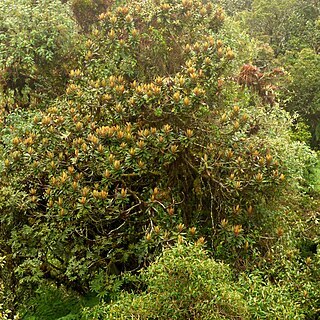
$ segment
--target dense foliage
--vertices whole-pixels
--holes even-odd
[[[18,312],[26,319],[193,319],[316,319],[319,314],[319,240],[317,198],[317,155],[306,144],[308,135],[304,125],[293,125],[295,121],[284,109],[298,112],[310,126],[317,141],[317,53],[307,45],[296,47],[288,42],[283,30],[303,39],[301,24],[290,18],[292,28],[264,20],[270,10],[276,15],[292,5],[303,13],[299,18],[316,22],[317,7],[288,0],[274,5],[260,1],[233,3],[238,10],[249,10],[229,18],[215,2],[195,0],[110,2],[81,0],[73,1],[17,1],[17,6],[7,0],[0,5],[2,20],[1,78],[2,119],[0,155],[0,249],[5,262],[0,268],[1,290],[0,301],[12,316]],[[261,22],[276,30],[263,35],[270,45],[263,44],[261,34],[267,30],[255,23],[261,10],[266,10]],[[253,39],[242,30],[244,25],[251,28]]]
[[[21,0],[17,1],[3,0],[0,5],[0,68],[1,72],[0,79],[0,115],[2,120],[7,114],[18,107],[38,107],[46,102],[46,98],[54,97],[62,93],[66,82],[68,69],[72,66],[72,61],[77,50],[76,44],[77,32],[77,27],[74,22],[67,7],[57,0],[51,1],[43,1]]]
[[[101,306],[90,311],[86,316],[89,319],[100,317],[106,319],[118,319],[122,318],[143,319],[158,319],[160,314],[163,319],[191,319],[195,318],[208,319],[248,319],[248,312],[244,299],[239,292],[235,289],[235,285],[232,281],[230,270],[225,266],[207,258],[204,251],[195,246],[187,246],[179,245],[170,250],[166,250],[160,259],[149,267],[146,272],[141,275],[142,281],[145,281],[148,287],[147,292],[137,295],[125,293],[114,303]]]
[[[292,298],[290,293],[285,286],[272,284],[258,275],[245,276],[238,281],[233,280],[229,267],[210,259],[202,248],[200,244],[189,246],[181,243],[169,250],[164,251],[163,255],[145,271],[139,277],[140,281],[144,281],[147,286],[147,291],[140,294],[133,294],[123,293],[118,300],[109,304],[100,304],[93,308],[84,310],[85,319],[169,319],[276,319],[280,318],[289,319],[303,319],[303,313],[299,303]]]
[[[319,44],[318,25],[317,21],[319,18],[320,9],[318,1],[300,0],[268,0],[252,0],[250,6],[243,3],[240,8],[241,13],[240,16],[244,23],[244,25],[252,35],[263,41],[268,42],[273,48],[277,54],[281,54],[288,50],[300,50],[311,45],[314,50],[319,50]],[[224,5],[228,8],[231,1],[225,0]]]
[[[289,72],[289,83],[285,92],[285,93],[291,97],[286,105],[288,110],[298,113],[310,127],[313,139],[312,143],[315,147],[319,144],[320,136],[320,130],[319,123],[320,111],[319,107],[320,103],[319,86],[319,77],[320,55],[310,49],[304,49],[293,57],[288,54],[286,58]]]

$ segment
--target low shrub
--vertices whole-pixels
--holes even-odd
[[[192,319],[250,319],[244,297],[238,291],[232,280],[231,272],[228,266],[216,262],[208,257],[200,245],[188,245],[180,244],[164,251],[160,258],[144,271],[140,275],[147,288],[145,293],[136,294],[122,293],[117,301],[107,304],[102,304],[85,311],[85,319]]]
[[[241,274],[238,281],[234,276],[228,266],[211,259],[199,243],[193,245],[181,243],[171,248],[164,250],[163,254],[150,266],[142,272],[139,278],[145,283],[146,289],[139,293],[120,293],[118,299],[109,303],[102,302],[93,308],[83,310],[84,319],[197,319],[201,320],[218,319],[304,319],[304,314],[299,301],[286,285],[272,283],[264,278],[262,274],[253,273],[248,276]]]

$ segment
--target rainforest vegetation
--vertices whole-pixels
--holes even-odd
[[[315,320],[320,318],[320,167],[318,154],[320,147],[320,0],[0,0],[0,319],[52,320],[121,319],[202,319],[302,319]]]

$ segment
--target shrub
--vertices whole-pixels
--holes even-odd
[[[56,320],[57,319],[76,319],[81,307],[79,298],[71,295],[62,288],[58,289],[53,286],[40,286],[37,291],[34,297],[27,302],[27,306],[24,306],[24,308],[27,312],[23,315],[23,319],[29,320],[38,319]]]
[[[146,283],[147,289],[145,293],[135,294],[124,293],[120,295],[118,300],[108,304],[101,304],[92,309],[87,309],[84,313],[86,319],[193,319],[250,319],[244,297],[238,291],[232,280],[230,269],[225,265],[208,258],[205,251],[198,245],[188,245],[180,244],[162,252],[162,256],[141,274],[141,279]]]
[[[250,319],[304,319],[304,315],[303,310],[301,310],[299,301],[295,300],[293,294],[286,285],[273,284],[268,280],[264,280],[263,274],[257,275],[253,273],[240,279],[239,286],[243,294],[246,298]]]
[[[139,278],[145,283],[145,291],[138,293],[120,293],[117,299],[108,304],[103,302],[92,308],[83,309],[84,319],[197,319],[201,320],[210,319],[304,319],[304,311],[301,307],[301,302],[285,283],[273,283],[264,279],[264,275],[256,271],[249,275],[241,274],[238,280],[233,276],[229,267],[223,263],[219,263],[208,257],[207,253],[199,243],[195,245],[180,244],[165,250],[163,254],[153,263],[147,269],[143,270]]]
[[[66,72],[71,66],[71,62],[76,51],[77,28],[72,18],[68,7],[57,0],[52,1],[44,0],[39,1],[25,0],[3,0],[0,4],[0,68],[1,72],[0,81],[0,115],[2,119],[6,114],[19,106],[30,107],[28,106],[39,107],[45,97],[54,97],[61,94],[68,76]]]
[[[320,234],[317,226],[319,218],[319,205],[318,200],[305,198],[300,198],[300,209],[298,205],[291,211],[288,207],[286,212],[279,215],[278,220],[278,227],[275,231],[273,236],[277,239],[261,261],[259,271],[265,281],[275,283],[283,288],[283,296],[291,297],[292,303],[297,306],[302,318],[311,319],[317,319],[319,315],[320,298],[319,285],[320,278],[319,267],[319,244]],[[280,303],[279,307],[284,305]]]

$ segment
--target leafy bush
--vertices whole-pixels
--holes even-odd
[[[0,81],[0,107],[1,117],[18,106],[39,106],[39,103],[43,103],[43,98],[47,96],[51,97],[60,94],[66,81],[67,71],[76,51],[77,28],[72,18],[68,7],[57,0],[52,1],[44,0],[39,1],[25,0],[3,0],[0,4],[0,68],[1,72]]]
[[[28,301],[28,308],[27,312],[23,315],[23,319],[30,320],[42,319],[53,320],[62,319],[66,320],[77,319],[81,306],[79,297],[73,296],[69,294],[62,288],[59,290],[53,286],[48,286],[44,287],[40,287],[34,297]]]
[[[306,143],[306,144],[310,144],[311,142],[312,134],[311,136],[310,128],[306,123],[300,120],[297,120],[295,124],[293,126],[291,135],[293,139],[294,140]]]
[[[241,274],[238,281],[233,277],[230,268],[225,264],[216,262],[208,257],[207,252],[202,249],[200,244],[188,245],[181,243],[171,248],[165,250],[160,258],[140,274],[140,279],[146,284],[146,290],[140,293],[121,293],[118,299],[108,304],[102,302],[93,308],[88,308],[83,311],[84,319],[220,319],[304,319],[304,314],[300,302],[289,288],[281,283],[276,284],[264,279],[263,275],[256,272],[249,275]]]
[[[294,212],[287,208],[287,212],[278,216],[278,227],[275,233],[277,239],[265,256],[261,261],[260,270],[264,277],[273,283],[279,284],[285,291],[284,295],[290,295],[292,300],[299,304],[299,311],[308,319],[317,319],[319,315],[320,298],[319,285],[320,278],[319,267],[319,245],[320,235],[318,225],[320,216],[319,213],[319,204],[318,200],[305,198],[307,199],[300,199],[300,209],[297,205]]]
[[[250,319],[304,319],[304,314],[300,307],[300,303],[294,299],[292,292],[286,286],[282,285],[273,284],[268,280],[264,280],[264,275],[255,275],[254,273],[247,276],[242,276],[239,284],[242,292],[246,299],[250,315]]]
[[[208,258],[205,251],[198,245],[186,245],[180,244],[172,248],[165,250],[160,258],[141,274],[141,280],[146,283],[147,289],[145,293],[135,294],[124,293],[119,296],[119,300],[115,301],[108,305],[103,303],[92,309],[85,311],[85,319],[191,319],[249,319],[246,303],[233,282],[230,270],[227,266]]]

